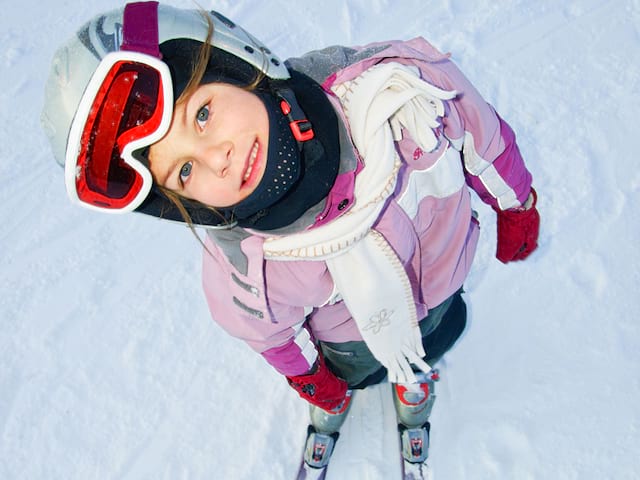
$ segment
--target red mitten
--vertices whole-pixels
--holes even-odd
[[[341,405],[346,396],[347,388],[347,383],[343,380],[335,376],[326,366],[322,353],[319,351],[318,358],[311,373],[303,375],[293,376],[286,376],[287,380],[290,386],[296,390],[301,397],[310,403],[327,411],[330,411]]]
[[[515,209],[503,211],[496,209],[497,215],[497,248],[496,257],[504,263],[516,260],[523,260],[533,252],[537,247],[537,242],[539,231],[540,217],[536,208],[537,196],[535,189],[531,188],[532,204],[525,209]]]

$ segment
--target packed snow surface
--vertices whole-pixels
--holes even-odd
[[[432,420],[431,462],[437,479],[640,479],[640,310],[638,301],[640,212],[640,2],[636,0],[506,1],[356,0],[272,1],[202,1],[201,6],[219,10],[248,29],[284,58],[333,44],[353,45],[394,38],[407,39],[420,35],[448,53],[516,131],[522,152],[534,176],[542,221],[540,247],[526,262],[504,265],[495,259],[495,214],[477,202],[483,227],[475,265],[465,285],[470,317],[466,335],[440,366],[443,376]],[[0,329],[0,479],[288,479],[297,467],[306,424],[306,406],[275,371],[243,343],[228,336],[212,321],[200,287],[201,247],[187,228],[138,215],[100,215],[72,205],[65,195],[62,169],[56,165],[39,124],[44,84],[54,49],[92,15],[123,3],[115,0],[26,0],[4,3],[0,20],[0,220],[1,224]],[[173,0],[173,5],[193,8],[192,0]]]

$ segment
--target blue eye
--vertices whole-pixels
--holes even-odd
[[[204,127],[206,123],[209,118],[210,113],[208,104],[199,109],[197,113],[196,120],[200,128],[205,128]]]
[[[180,171],[180,177],[181,181],[185,181],[187,177],[191,174],[192,168],[192,164],[193,163],[189,162],[183,165]]]

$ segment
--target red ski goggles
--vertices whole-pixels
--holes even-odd
[[[103,58],[91,79],[82,97],[70,130],[65,167],[65,177],[68,194],[72,199],[90,208],[113,212],[126,212],[134,210],[142,203],[150,191],[153,181],[149,169],[135,157],[133,153],[160,140],[169,129],[173,110],[173,97],[171,77],[167,65],[153,56],[132,51],[118,51],[110,53]]]

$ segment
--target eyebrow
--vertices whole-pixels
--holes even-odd
[[[155,182],[164,187],[166,186],[167,181],[172,174],[175,170],[175,166],[180,162],[171,162],[167,167],[167,168],[160,172],[157,176],[152,174]],[[149,156],[149,163],[151,164],[154,160]]]
[[[182,104],[184,108],[182,110],[181,121],[183,128],[187,128],[187,122],[188,118],[187,114],[191,104],[193,100],[194,94],[190,95],[188,99],[183,102]]]
[[[183,106],[181,114],[181,123],[183,128],[187,128],[188,112],[189,106],[194,96],[193,93],[189,98],[180,103]],[[170,166],[166,169],[163,176],[158,178],[162,180],[160,183],[163,187],[166,185],[167,181],[172,175],[175,170],[176,170],[176,166],[180,163],[180,159],[175,160],[177,161],[170,162]],[[175,105],[174,107],[174,113],[175,111]]]
[[[165,170],[167,171],[163,172],[165,173],[162,179],[161,186],[165,187],[166,188],[167,181],[168,179],[171,175],[175,168],[174,164]]]

